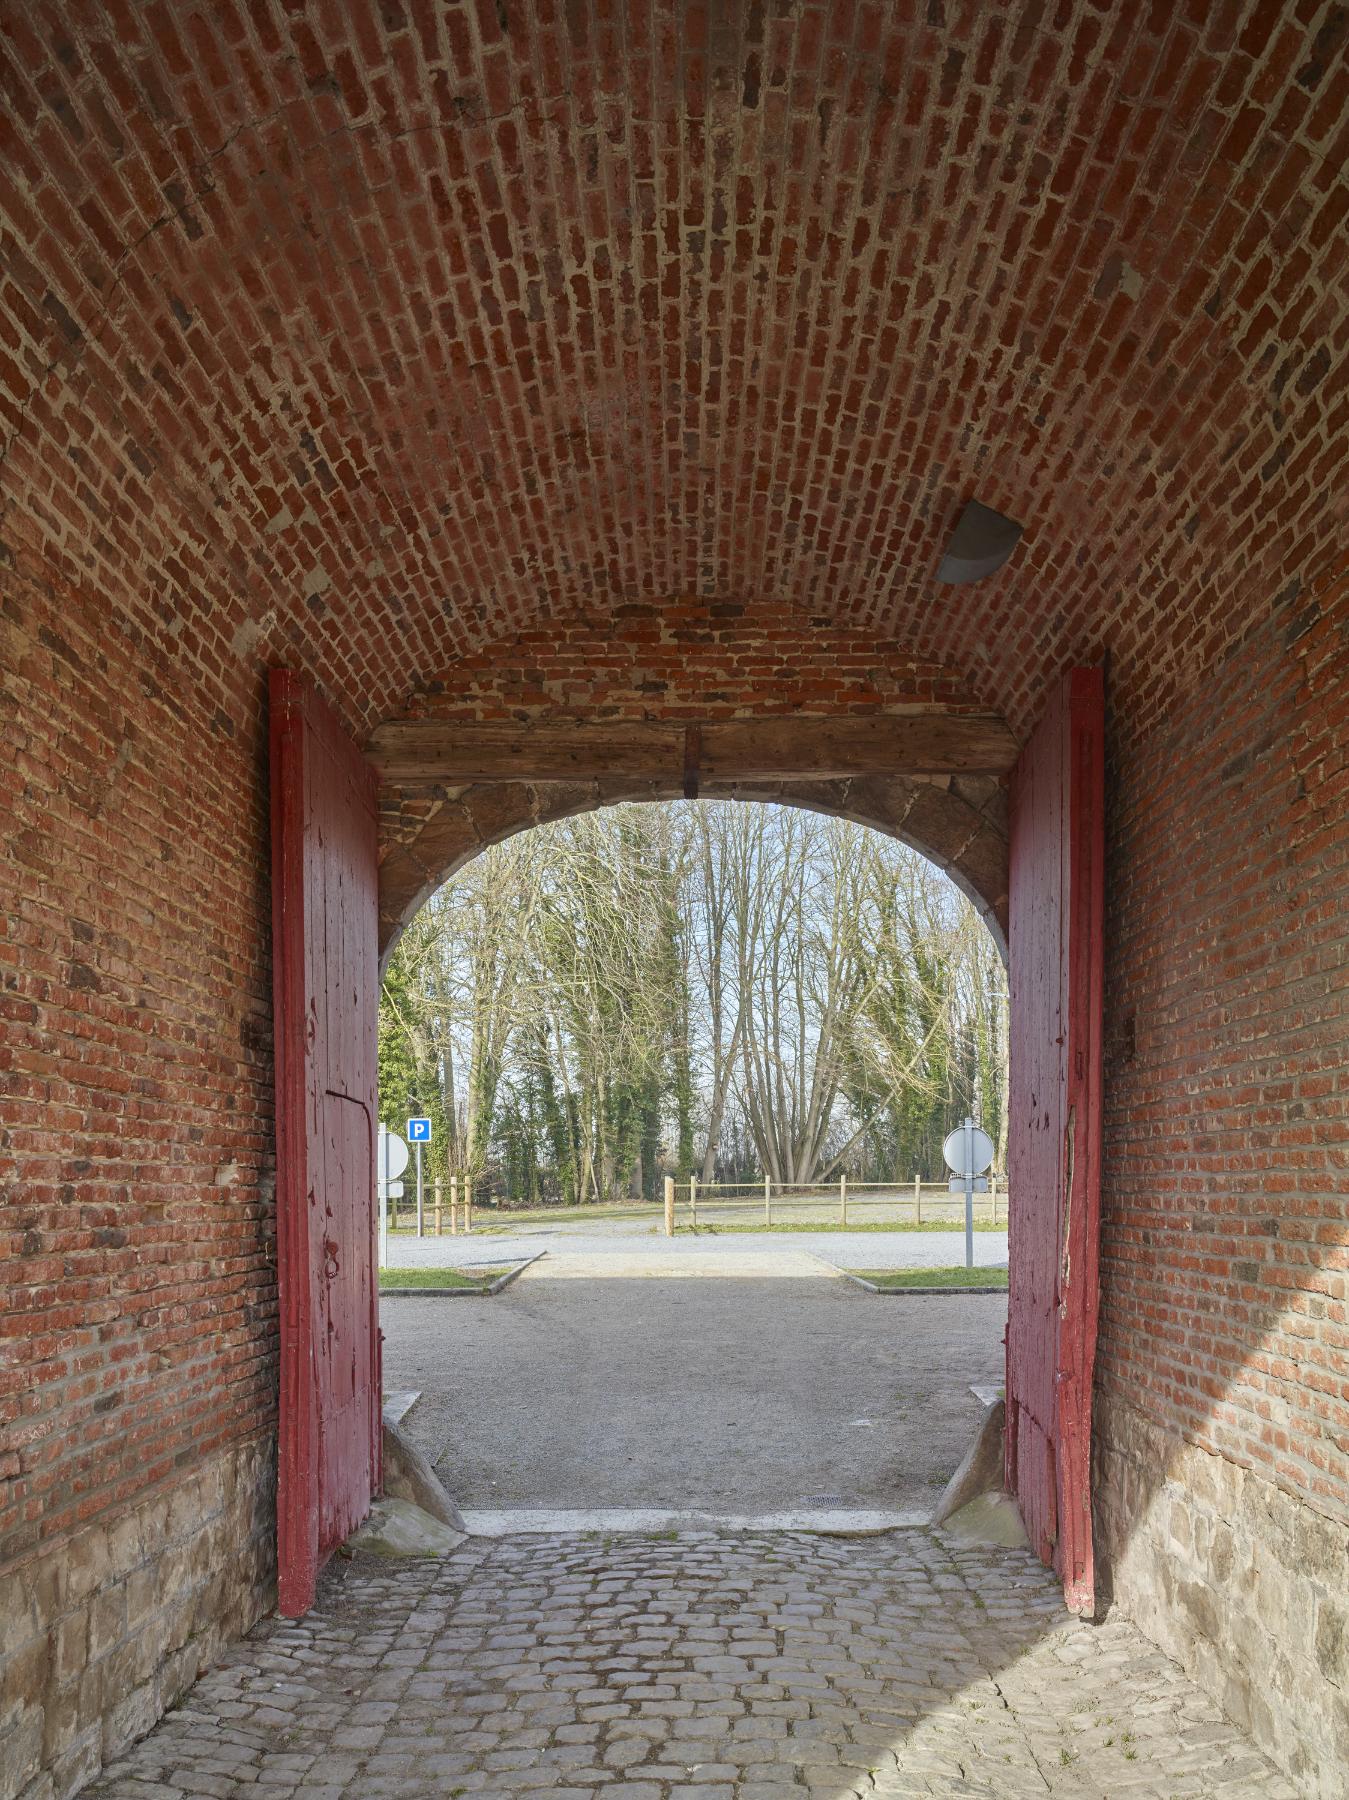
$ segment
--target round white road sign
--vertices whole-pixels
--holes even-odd
[[[993,1159],[994,1147],[992,1140],[982,1129],[973,1128],[968,1133],[972,1151],[972,1167],[966,1169],[966,1153],[967,1131],[963,1126],[951,1132],[945,1140],[943,1147],[944,1159],[954,1174],[962,1177],[968,1174],[975,1176],[982,1174],[989,1168]]]
[[[388,1183],[397,1181],[407,1167],[409,1156],[408,1145],[402,1137],[381,1125],[379,1129],[376,1176],[379,1181]]]

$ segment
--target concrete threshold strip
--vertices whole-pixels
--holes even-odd
[[[511,1509],[495,1510],[466,1509],[461,1514],[465,1530],[472,1536],[497,1537],[537,1534],[568,1535],[680,1532],[807,1532],[843,1536],[873,1535],[899,1529],[924,1529],[930,1524],[930,1516],[922,1512],[854,1509],[796,1509],[760,1514],[721,1513],[693,1508]]]
[[[404,1390],[384,1396],[384,1450],[386,1493],[350,1542],[353,1548],[375,1549],[384,1554],[444,1554],[468,1537],[498,1538],[521,1536],[588,1537],[799,1533],[845,1538],[875,1537],[902,1530],[924,1530],[939,1524],[972,1542],[1025,1545],[1025,1538],[1016,1504],[998,1490],[1003,1450],[1003,1402],[997,1390],[970,1390],[978,1396],[993,1395],[973,1445],[947,1485],[933,1513],[824,1504],[836,1496],[815,1496],[795,1507],[764,1513],[729,1513],[707,1507],[458,1509],[433,1469],[407,1437],[400,1423],[420,1400],[420,1390]]]

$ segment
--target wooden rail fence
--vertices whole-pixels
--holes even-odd
[[[762,1220],[766,1229],[789,1221],[794,1209],[799,1223],[836,1222],[840,1225],[889,1222],[919,1224],[964,1219],[964,1193],[951,1191],[948,1182],[927,1183],[917,1176],[911,1184],[855,1182],[844,1174],[834,1183],[776,1183],[765,1177],[762,1183],[701,1183],[696,1176],[681,1184],[666,1177],[666,1230],[672,1232],[681,1210],[692,1225],[716,1222],[716,1215],[758,1213],[761,1196]],[[987,1179],[987,1190],[975,1194],[975,1222],[988,1226],[1007,1222],[1007,1194],[995,1174]],[[886,1220],[875,1217],[883,1210]],[[811,1218],[800,1217],[809,1210]]]
[[[925,1224],[964,1220],[964,1193],[951,1191],[947,1182],[860,1183],[844,1175],[829,1183],[779,1183],[768,1180],[746,1183],[701,1183],[696,1176],[682,1182],[664,1176],[662,1202],[647,1203],[671,1236],[679,1224],[760,1223],[767,1229],[787,1223],[852,1225],[896,1223]],[[470,1233],[476,1216],[471,1181],[466,1177],[454,1176],[425,1183],[420,1217],[413,1196],[389,1197],[388,1230],[413,1230],[420,1236]],[[975,1221],[984,1228],[1007,1223],[1006,1185],[996,1175],[988,1178],[987,1189],[975,1194]],[[493,1229],[509,1230],[511,1209],[492,1207]]]
[[[447,1182],[438,1179],[424,1185],[421,1220],[417,1218],[417,1207],[415,1197],[411,1202],[412,1224],[418,1235],[443,1236],[447,1216],[450,1236],[472,1232],[474,1207],[471,1182],[467,1177],[451,1176]],[[390,1232],[399,1230],[399,1200],[391,1195],[388,1202],[388,1221]],[[406,1212],[408,1197],[405,1193],[403,1203]]]

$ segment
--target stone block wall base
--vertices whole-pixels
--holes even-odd
[[[97,1524],[0,1575],[0,1800],[65,1800],[163,1715],[232,1641],[247,1631],[274,1602],[274,1445],[266,1440],[230,1448],[114,1520]]]
[[[1341,1800],[1349,1757],[1349,1522],[1328,1516],[1256,1474],[1160,1429],[1136,1408],[1115,1396],[1098,1393],[1095,1411],[1095,1503],[1097,1552],[1113,1601],[1165,1652],[1169,1653],[1313,1800]]]

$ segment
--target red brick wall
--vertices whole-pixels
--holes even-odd
[[[1310,592],[1289,591],[1271,606],[1263,623],[1223,657],[1141,745],[1131,744],[1125,697],[1116,695],[1108,851],[1106,1137],[1099,1383],[1167,1426],[1311,1499],[1321,1509],[1349,1516],[1349,1130],[1349,576]]]
[[[268,874],[260,677],[229,669],[230,708],[190,639],[178,648],[121,625],[94,595],[48,584],[8,567],[0,618],[0,829],[8,854],[0,927],[0,1239],[6,1258],[0,1301],[0,1566],[204,1462],[214,1448],[267,1431],[273,1414],[272,1125]]]
[[[776,602],[685,596],[574,612],[504,637],[417,682],[406,711],[464,717],[544,716],[696,718],[739,713],[810,713],[899,711],[934,705],[977,710],[991,706],[987,682],[876,633]]]
[[[395,712],[407,664],[424,672],[541,620],[685,592],[766,598],[990,669],[1001,711],[1026,730],[1048,677],[1108,646],[1152,723],[1164,720],[1176,668],[1213,653],[1294,575],[1329,562],[1345,532],[1349,370],[1349,131],[1342,100],[1349,33],[1336,3],[997,6],[836,4],[596,7],[184,4],[6,8],[3,223],[14,239],[0,290],[0,457],[10,495],[4,530],[156,632],[171,613],[213,659],[303,653],[366,724]],[[931,580],[953,519],[972,494],[1024,521],[1026,536],[1004,572],[953,597]]]

